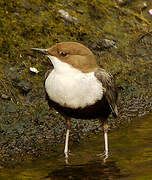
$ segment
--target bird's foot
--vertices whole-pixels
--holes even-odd
[[[71,164],[69,162],[70,156],[74,156],[74,154],[72,154],[69,150],[68,152],[64,152],[65,157],[65,161],[66,165],[67,165]]]
[[[65,158],[68,158],[69,156],[69,152],[64,152]]]
[[[69,163],[69,152],[67,151],[68,152],[64,152],[65,158],[65,162],[67,166]]]
[[[71,164],[69,162],[69,157],[65,157],[65,164],[67,165]]]
[[[67,164],[69,164],[69,160],[70,156],[74,156],[74,154],[70,152],[70,149],[68,152],[64,152],[65,158],[66,165]]]
[[[98,154],[97,155],[98,157],[103,158],[104,163],[105,161],[109,156],[108,152],[103,151],[105,152]]]

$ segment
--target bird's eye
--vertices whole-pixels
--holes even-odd
[[[67,56],[67,53],[65,52],[60,52],[60,55],[63,57]]]

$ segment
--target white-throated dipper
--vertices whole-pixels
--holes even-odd
[[[114,83],[113,76],[97,65],[95,57],[93,53],[85,46],[79,43],[75,42],[62,42],[56,44],[50,48],[44,49],[32,48],[32,50],[36,51],[45,55],[49,58],[53,65],[54,69],[50,70],[46,73],[45,82],[45,86],[46,96],[50,107],[55,108],[58,112],[64,116],[67,121],[67,128],[65,144],[64,153],[66,158],[68,158],[69,150],[68,151],[69,134],[71,125],[70,118],[86,119],[90,119],[99,118],[103,124],[103,128],[105,145],[105,150],[104,154],[106,159],[108,156],[108,139],[107,134],[108,128],[108,124],[107,119],[111,112],[115,118],[118,116],[117,104],[117,100],[118,94]]]

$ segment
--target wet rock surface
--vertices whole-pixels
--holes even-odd
[[[66,124],[62,117],[54,111],[50,111],[45,98],[45,94],[43,86],[45,73],[51,66],[47,59],[41,56],[37,58],[35,54],[29,50],[33,47],[46,48],[51,47],[54,43],[62,41],[76,41],[82,43],[92,49],[98,59],[98,63],[115,76],[120,95],[119,104],[119,119],[109,118],[109,123],[111,128],[117,128],[121,124],[131,121],[133,116],[141,116],[152,111],[152,36],[151,15],[147,12],[152,6],[152,2],[146,1],[147,6],[142,9],[142,13],[137,9],[138,1],[130,2],[124,6],[118,6],[115,1],[107,1],[107,3],[102,3],[102,1],[95,1],[89,2],[83,1],[71,2],[70,4],[62,2],[49,2],[45,3],[40,1],[32,2],[25,0],[20,3],[16,2],[5,4],[5,0],[0,3],[3,8],[2,18],[0,24],[2,25],[0,31],[2,35],[0,38],[1,51],[0,64],[0,130],[1,134],[0,141],[0,164],[3,166],[8,166],[10,161],[14,163],[24,160],[34,159],[46,153],[58,151],[58,144],[63,143],[65,136]],[[101,125],[99,120],[80,120],[72,119],[71,141],[77,143],[86,136],[88,137],[92,134],[101,132]],[[62,18],[58,12],[61,8],[72,17],[78,18],[79,22],[75,21],[69,23]],[[35,67],[39,72],[38,74],[30,73],[29,67]]]

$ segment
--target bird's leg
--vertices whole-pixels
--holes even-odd
[[[107,119],[104,119],[104,122],[103,120],[102,118],[102,125],[104,137],[104,146],[105,150],[104,153],[101,153],[96,156],[103,157],[105,158],[103,160],[105,161],[108,157],[108,133],[107,135],[108,131],[108,124]]]
[[[105,158],[103,159],[107,159],[108,157],[108,124],[107,119],[105,122],[104,120],[103,126],[104,140],[105,146],[105,150],[104,154]]]
[[[70,119],[67,119],[67,129],[65,142],[65,146],[64,150],[65,158],[68,158],[69,152],[68,148],[69,136],[71,126],[71,122]]]

